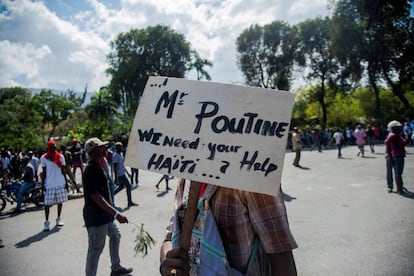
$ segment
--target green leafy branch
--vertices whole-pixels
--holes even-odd
[[[134,256],[135,258],[138,254],[142,254],[142,258],[148,255],[148,250],[152,248],[152,246],[154,246],[156,242],[148,232],[144,230],[144,224],[142,223],[139,225],[132,223],[135,227],[133,231],[137,231],[137,233],[135,237],[135,243],[134,250],[135,254]]]

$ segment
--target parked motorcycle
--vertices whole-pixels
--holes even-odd
[[[6,206],[7,202],[14,204],[17,200],[17,196],[19,191],[22,186],[22,184],[18,182],[14,181],[7,183],[1,179],[0,202],[0,212],[4,210]],[[32,203],[38,207],[44,206],[44,191],[41,183],[38,182],[26,191],[26,192],[23,196],[22,204],[27,203]]]

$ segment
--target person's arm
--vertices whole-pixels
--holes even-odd
[[[297,275],[296,267],[292,251],[285,251],[287,252],[269,254],[270,258],[271,258],[272,274],[274,276],[280,275],[289,276],[293,276]]]
[[[121,223],[128,223],[128,221],[127,217],[126,217],[121,214],[116,210],[107,202],[103,196],[97,193],[95,193],[91,195],[92,200],[102,209],[106,212],[112,216]]]

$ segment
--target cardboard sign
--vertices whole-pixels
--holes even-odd
[[[276,195],[279,189],[291,116],[295,95],[288,92],[236,85],[197,81],[166,77],[149,77],[132,126],[125,161],[126,165],[155,172],[226,187],[267,194]]]

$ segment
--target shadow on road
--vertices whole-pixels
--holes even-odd
[[[414,193],[404,188],[402,189],[404,189],[404,193],[400,195],[403,197],[411,199],[414,199]]]
[[[167,193],[168,195],[169,190],[165,190],[167,191],[158,192],[156,196],[158,197],[162,197],[166,195]]]
[[[282,195],[285,202],[291,202],[292,200],[296,200],[296,197],[293,197],[283,192],[282,191]]]
[[[21,241],[16,244],[15,245],[16,248],[22,248],[30,246],[33,243],[38,242],[42,240],[48,236],[52,234],[56,233],[60,231],[60,228],[58,227],[54,227],[49,231],[43,232],[43,231],[36,234],[32,236],[25,239],[26,240]]]

